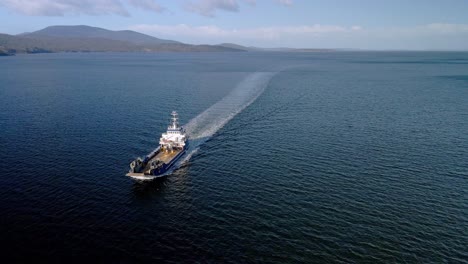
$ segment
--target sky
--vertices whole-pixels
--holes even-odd
[[[268,0],[0,0],[0,33],[16,34],[38,30],[51,25],[89,25],[114,30],[133,30],[160,38],[170,39],[192,44],[208,44],[233,43],[249,46],[266,47],[329,48],[389,50],[468,50],[468,0]]]

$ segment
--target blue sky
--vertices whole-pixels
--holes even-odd
[[[203,43],[212,44],[231,42],[249,46],[276,47],[386,49],[435,50],[468,50],[468,0],[410,0],[404,1],[398,0],[257,0],[71,0],[0,0],[0,32],[10,34],[34,31],[52,25],[76,25],[83,24],[115,30],[130,29],[158,37],[172,39],[188,43],[199,44]]]

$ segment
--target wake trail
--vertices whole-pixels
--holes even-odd
[[[243,80],[226,96],[191,120],[184,126],[189,138],[189,147],[185,156],[177,166],[174,166],[177,168],[189,160],[202,144],[212,137],[215,133],[225,125],[233,118],[256,100],[263,92],[268,85],[269,81],[276,74],[273,72],[256,72],[249,75]]]

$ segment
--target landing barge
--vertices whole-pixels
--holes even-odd
[[[153,178],[164,176],[173,166],[180,157],[185,153],[188,146],[187,137],[184,129],[179,125],[177,112],[173,110],[170,124],[166,132],[161,135],[158,147],[143,159],[139,157],[130,163],[130,169],[126,176],[142,180],[155,179]]]

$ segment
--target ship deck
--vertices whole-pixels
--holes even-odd
[[[144,172],[146,172],[150,169],[150,165],[152,161],[157,160],[161,160],[163,163],[168,164],[173,158],[179,154],[182,150],[175,150],[171,152],[161,151],[148,161],[148,162],[144,169],[139,173],[127,173],[126,176],[129,176],[138,179],[142,179],[142,180],[155,178],[155,176],[149,175],[145,175]]]
[[[175,156],[181,152],[181,150],[175,150],[171,152],[167,151],[161,151],[155,156],[151,159],[149,160],[146,166],[143,171],[144,172],[148,171],[150,169],[151,163],[151,162],[155,160],[159,160],[166,164],[168,164]]]
[[[180,150],[175,150],[171,152],[161,151],[154,157],[150,160],[153,160],[158,159],[167,164],[168,163],[178,154],[182,151]]]

